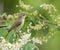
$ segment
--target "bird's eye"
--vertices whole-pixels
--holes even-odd
[[[25,16],[25,14],[22,15]]]

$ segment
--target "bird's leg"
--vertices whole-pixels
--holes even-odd
[[[21,34],[17,29],[16,32],[18,35],[21,40],[21,38],[20,34]]]

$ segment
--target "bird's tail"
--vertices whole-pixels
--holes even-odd
[[[7,27],[7,25],[0,25],[0,28]]]

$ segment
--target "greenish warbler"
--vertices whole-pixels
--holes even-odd
[[[17,19],[15,20],[13,24],[8,31],[8,34],[5,36],[7,37],[9,33],[13,30],[16,30],[16,32],[19,36],[20,38],[19,31],[22,27],[24,23],[26,15],[26,14],[27,13],[23,12],[19,14]]]

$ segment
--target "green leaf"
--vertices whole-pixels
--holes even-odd
[[[14,34],[12,34],[9,39],[9,42],[12,43],[13,43],[14,36],[12,35]]]
[[[44,36],[48,36],[46,35],[50,33],[49,32],[50,29],[48,25],[46,29],[45,27],[47,26],[44,26],[44,27],[37,31],[36,32],[35,37],[39,38]]]
[[[59,32],[60,31],[60,27],[59,26],[56,28]]]
[[[0,28],[0,36],[2,36],[2,28]]]
[[[37,24],[38,20],[35,18],[33,17],[35,16],[31,16],[30,19],[32,23],[32,25],[33,25]]]
[[[31,43],[26,43],[28,44],[24,45],[23,50],[33,50],[37,47],[35,45]]]
[[[26,21],[21,29],[23,32],[27,30],[27,26],[29,25],[29,20],[28,22]]]
[[[31,38],[32,38],[36,35],[36,31],[32,29],[30,30],[31,34]]]

